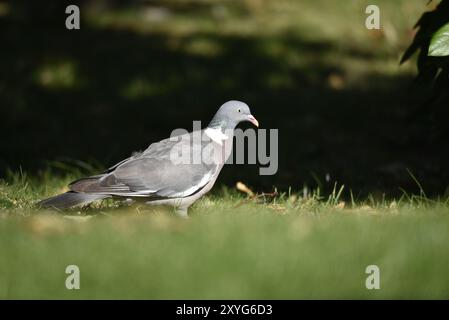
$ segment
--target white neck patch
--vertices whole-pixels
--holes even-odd
[[[219,144],[219,145],[223,145],[223,141],[228,139],[230,138],[226,135],[219,129],[209,128],[209,127],[205,129],[205,134],[211,139],[215,142]]]

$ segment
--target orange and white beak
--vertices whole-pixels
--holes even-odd
[[[259,123],[256,118],[252,115],[248,115],[248,121],[255,125],[257,127],[259,127]]]

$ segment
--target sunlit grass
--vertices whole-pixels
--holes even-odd
[[[421,186],[418,194],[403,193],[402,197],[388,198],[371,195],[360,199],[354,195],[350,186],[336,183],[330,193],[295,185],[289,190],[276,190],[278,194],[251,198],[231,187],[215,186],[214,191],[192,206],[189,220],[179,219],[171,209],[136,205],[130,206],[110,200],[62,212],[38,209],[35,205],[41,199],[66,191],[69,181],[100,170],[84,163],[51,162],[49,170],[30,176],[25,172],[10,172],[0,179],[0,298],[276,298],[449,298],[449,276],[447,272],[449,244],[449,203],[447,198],[429,199]],[[233,43],[244,39],[263,61],[280,61],[272,71],[257,74],[266,88],[277,94],[278,89],[303,90],[298,75],[304,75],[310,84],[326,82],[331,89],[391,86],[389,82],[373,81],[372,75],[395,76],[411,75],[415,65],[398,66],[399,55],[412,39],[411,27],[424,9],[425,1],[377,1],[381,9],[383,31],[373,32],[364,29],[364,10],[369,1],[314,0],[310,1],[279,0],[273,1],[204,1],[189,1],[201,7],[189,11],[176,1],[167,1],[168,8],[149,6],[145,10],[92,8],[84,15],[90,28],[110,31],[123,29],[138,34],[162,36],[151,40],[168,52],[181,52],[187,56],[211,60],[226,55],[232,48],[225,42],[231,38]],[[144,68],[141,74],[136,74],[115,93],[131,101],[163,94],[175,96],[184,84],[176,69],[173,77],[162,81]],[[77,64],[68,60],[45,62],[37,69],[35,80],[40,86],[52,89],[70,89],[79,84],[86,70],[78,70]],[[81,291],[69,291],[64,287],[66,265],[77,264],[81,271]],[[381,272],[381,290],[375,291],[365,289],[365,267],[372,264],[379,265]],[[231,89],[238,79],[213,74],[214,88]],[[207,77],[208,70],[198,70],[199,64],[181,72],[182,77]],[[334,114],[350,119],[345,125],[352,126],[351,113],[345,114],[339,110]],[[223,71],[232,65],[233,60],[220,59]],[[283,118],[296,129],[298,125],[297,117]],[[322,76],[322,64],[336,70]],[[144,51],[152,60],[159,56]],[[238,50],[231,58],[246,53]],[[334,101],[330,99],[323,104],[331,106]]]
[[[78,174],[60,178],[44,172],[40,178],[30,178],[23,174],[12,174],[0,186],[0,298],[247,298],[447,298],[449,294],[449,277],[447,273],[449,241],[449,206],[447,200],[431,200],[422,195],[407,195],[395,200],[368,199],[361,201],[341,198],[344,187],[336,184],[333,192],[323,196],[318,190],[298,193],[278,190],[278,194],[251,198],[233,189],[216,187],[216,191],[193,206],[188,220],[177,218],[172,210],[141,205],[127,206],[110,201],[63,212],[36,209],[34,205],[37,200],[64,191],[65,185]],[[65,288],[65,267],[71,264],[79,265],[81,272],[81,290],[71,292]],[[365,289],[365,268],[373,263],[381,268],[381,290]]]
[[[68,61],[55,61],[46,64],[40,67],[40,69],[36,71],[36,82],[41,86],[53,89],[70,89],[77,86],[81,85],[82,81],[77,73],[76,64],[72,61],[66,60]]]
[[[267,59],[278,59],[284,62],[289,71],[267,77],[266,86],[275,89],[289,88],[295,86],[295,79],[289,78],[294,70],[301,72],[307,71],[307,76],[312,80],[314,70],[320,71],[312,65],[330,64],[341,70],[342,87],[358,87],[368,85],[364,80],[373,75],[411,75],[415,70],[415,66],[411,63],[399,67],[400,55],[410,42],[413,36],[412,27],[426,5],[407,1],[379,1],[375,4],[381,8],[381,30],[366,30],[365,25],[365,8],[372,2],[361,0],[340,2],[336,0],[316,1],[300,1],[282,0],[280,1],[192,1],[196,9],[190,10],[176,2],[166,1],[164,6],[152,5],[133,7],[118,10],[92,7],[87,18],[90,24],[102,28],[122,29],[140,33],[164,36],[164,45],[174,51],[179,51],[195,56],[212,58],[226,54],[225,45],[219,41],[235,37],[239,39],[253,39],[259,43],[259,53],[266,55]],[[326,54],[316,54],[316,50],[307,48],[311,45],[319,45],[327,44]],[[153,86],[139,89],[138,97],[154,95]],[[317,81],[321,81],[322,76],[317,75]],[[371,87],[377,84],[370,82]]]

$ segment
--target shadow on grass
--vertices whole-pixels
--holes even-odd
[[[375,58],[372,52],[341,48],[330,42],[308,41],[292,31],[279,38],[226,35],[204,32],[198,32],[180,38],[161,31],[138,33],[125,28],[101,27],[82,20],[81,31],[69,31],[64,28],[64,3],[50,3],[45,7],[19,3],[10,5],[10,14],[0,17],[0,36],[5,48],[0,53],[0,77],[1,139],[0,172],[10,168],[37,173],[46,166],[46,161],[67,158],[100,163],[106,167],[128,156],[133,151],[143,149],[152,142],[168,137],[172,129],[181,127],[191,129],[193,119],[208,122],[220,104],[231,99],[247,101],[263,128],[279,128],[279,172],[273,176],[258,176],[257,166],[228,166],[219,181],[231,185],[240,180],[258,189],[268,189],[273,187],[301,189],[305,184],[311,186],[322,185],[323,190],[331,190],[335,181],[351,188],[356,195],[378,194],[397,195],[400,187],[415,193],[417,188],[405,169],[411,169],[429,194],[443,194],[449,177],[444,167],[449,152],[438,143],[432,143],[421,124],[408,123],[406,115],[414,98],[406,91],[410,79],[379,74],[366,75],[366,86],[352,87],[339,84],[346,75],[338,63],[328,62],[323,57],[337,50],[350,58],[369,61]],[[270,51],[271,43],[299,54],[305,60],[293,65],[289,61],[289,55]],[[205,49],[195,49],[194,44],[205,43]],[[185,8],[173,7],[168,10],[188,10]]]

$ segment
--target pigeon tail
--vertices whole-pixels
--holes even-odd
[[[38,203],[38,205],[44,208],[48,208],[65,209],[78,205],[90,203],[94,201],[110,197],[109,195],[95,194],[78,193],[76,192],[70,191],[44,200],[43,200]]]

